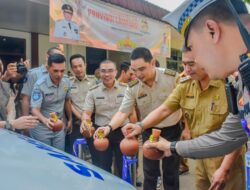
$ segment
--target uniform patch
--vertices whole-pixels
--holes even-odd
[[[166,68],[164,72],[166,74],[172,76],[176,76],[176,71],[169,69]]]
[[[137,98],[139,99],[143,98],[147,96],[147,94],[143,94]]]
[[[96,99],[106,99],[103,97],[96,97]]]
[[[134,86],[139,83],[139,80],[135,79],[137,80],[134,80],[128,83],[128,85],[130,88]]]
[[[54,95],[53,91],[52,93],[45,94],[45,96],[50,96]]]
[[[124,97],[124,94],[118,94],[117,98],[118,97],[119,98],[120,97]]]
[[[119,85],[127,87],[126,86],[128,85],[125,83],[119,82]]]
[[[69,88],[66,86],[64,86],[64,91],[67,92]]]
[[[37,101],[41,99],[42,95],[41,91],[39,90],[34,90],[32,94],[32,99],[33,101]]]
[[[185,96],[188,98],[194,98],[194,95],[191,93],[189,93]]]
[[[189,76],[184,76],[186,77],[181,77],[180,82],[181,83],[183,83],[191,79],[191,77]]]

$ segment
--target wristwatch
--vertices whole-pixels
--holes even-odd
[[[6,121],[4,128],[8,130],[12,130],[13,128],[9,121]]]
[[[142,132],[146,129],[144,129],[144,125],[143,122],[138,122],[135,124],[139,126],[140,128],[141,126]]]
[[[178,155],[178,154],[176,150],[176,145],[178,141],[174,141],[170,143],[170,150],[173,156],[174,155]]]
[[[106,126],[110,128],[110,133],[112,131],[112,127],[110,124],[106,125]]]

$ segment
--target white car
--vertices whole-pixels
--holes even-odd
[[[13,132],[4,129],[0,129],[0,182],[1,189],[6,190],[102,190],[100,189],[109,190],[136,190],[133,186],[121,179],[91,164],[57,149],[35,140]]]

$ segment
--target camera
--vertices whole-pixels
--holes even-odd
[[[23,63],[19,62],[18,62],[16,66],[17,66],[17,73],[21,74],[22,75],[26,74],[28,70],[27,69]]]

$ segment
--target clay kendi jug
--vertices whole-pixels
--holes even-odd
[[[109,140],[108,139],[104,137],[104,132],[103,130],[99,130],[97,136],[97,137],[94,141],[94,145],[96,149],[100,151],[104,151],[108,148],[109,144]]]
[[[55,112],[51,112],[53,113],[50,113],[50,117],[52,120],[54,124],[52,131],[55,132],[62,130],[63,126],[63,122],[60,120]]]
[[[149,140],[146,141],[143,146],[143,155],[147,158],[152,160],[156,160],[160,159],[163,155],[163,152],[155,148],[147,148],[145,145],[148,143],[156,142],[158,141],[160,136],[161,130],[157,129],[152,129],[152,134],[150,136]]]
[[[136,137],[133,137],[129,138],[125,138],[121,141],[120,146],[121,151],[123,155],[130,156],[134,156],[138,153],[139,149],[139,143]],[[128,132],[129,134],[129,131]]]

